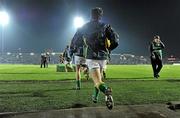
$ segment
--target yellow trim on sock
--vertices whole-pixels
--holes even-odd
[[[101,82],[95,85],[95,87],[99,89],[99,86],[105,83],[103,82]]]

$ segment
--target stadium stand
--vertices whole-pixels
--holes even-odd
[[[0,57],[0,63],[3,64],[40,64],[41,56],[41,54],[39,53],[14,53],[6,52],[8,53],[1,54]],[[116,64],[127,65],[144,64],[150,64],[150,60],[148,56],[140,56],[129,54],[111,54],[111,57],[109,61],[109,64]],[[171,57],[164,58],[163,60],[165,64],[167,64],[180,63],[180,59],[173,56],[169,56]],[[51,53],[50,56],[51,59],[50,64],[59,64],[59,55],[62,53]]]

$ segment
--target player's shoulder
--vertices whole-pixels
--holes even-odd
[[[94,25],[109,26],[109,24],[101,21],[96,22],[98,21],[90,21],[88,22],[82,26],[84,27],[88,27]]]
[[[81,30],[86,29],[92,25],[92,23],[90,21],[86,23],[83,25],[84,26],[80,28]]]
[[[78,32],[82,33],[87,32],[85,31],[91,27],[91,22],[86,22],[88,23],[85,23],[82,27],[78,29]]]
[[[77,29],[77,32],[82,32],[89,27],[90,23],[89,25],[89,22],[86,23],[81,27]]]
[[[106,26],[110,26],[110,24],[105,22],[101,22],[102,25]]]
[[[82,26],[84,27],[79,28],[79,32],[85,32],[91,30],[89,29],[94,29],[94,27],[99,27],[97,28],[104,29],[111,28],[111,27],[108,23],[102,22],[99,21],[99,22],[94,21],[91,21],[87,22],[87,23]]]
[[[112,29],[111,30],[113,29],[111,25],[108,23],[104,22],[100,22],[100,25],[106,29],[110,29],[108,30]]]

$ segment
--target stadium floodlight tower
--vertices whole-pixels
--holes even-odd
[[[1,53],[5,52],[4,51],[4,35],[3,37],[4,33],[4,28],[7,24],[8,26],[9,21],[9,17],[8,13],[4,11],[0,11],[0,24],[2,27],[1,40]]]
[[[74,20],[74,27],[77,29],[83,26],[84,24],[85,23],[83,18],[78,16],[79,17],[75,17]]]

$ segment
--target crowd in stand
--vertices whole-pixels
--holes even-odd
[[[0,57],[0,63],[13,64],[40,64],[41,62],[41,54],[39,53],[7,53],[5,54],[1,54]],[[130,54],[111,54],[111,59],[109,60],[109,64],[132,64],[130,65],[137,64],[150,64],[150,60],[148,56],[138,56]],[[63,60],[60,58],[62,54],[60,53],[52,53],[51,55],[50,53],[51,62],[50,60],[49,64],[56,64],[63,63],[59,61]],[[170,57],[166,57],[168,58],[164,58],[164,60],[163,60],[165,64],[180,63],[180,59],[179,58]],[[170,58],[174,59],[172,60],[170,60]]]

